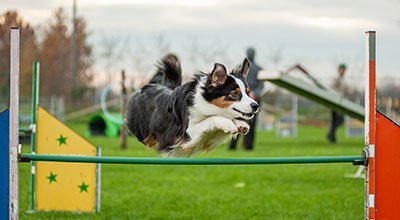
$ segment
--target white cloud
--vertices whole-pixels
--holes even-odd
[[[23,17],[24,19],[29,21],[31,23],[35,24],[40,24],[44,22],[50,18],[52,14],[52,11],[48,9],[21,9],[23,10],[19,10],[19,12]]]
[[[115,1],[109,0],[99,0],[95,1],[91,0],[79,0],[79,4],[84,7],[99,6],[99,5],[103,6],[118,5],[135,5],[158,6],[180,6],[193,7],[197,7],[201,6],[206,7],[214,6],[223,4],[223,0],[200,0],[202,1],[194,0],[113,0]]]
[[[296,23],[301,25],[319,28],[326,29],[336,29],[334,30],[347,29],[355,28],[359,29],[362,28],[364,29],[368,27],[374,26],[375,27],[381,25],[381,24],[376,21],[372,20],[362,19],[353,18],[337,17],[316,17],[300,16],[302,17],[298,17],[295,21]]]
[[[285,58],[288,64],[292,62],[304,62],[311,69],[324,74],[334,74],[336,62],[346,61],[348,57],[357,57],[356,62],[363,62],[363,30],[374,29],[378,31],[379,62],[381,73],[398,73],[399,66],[396,58],[400,47],[398,40],[400,36],[400,16],[398,12],[399,2],[391,0],[379,1],[372,1],[356,0],[352,1],[342,0],[331,1],[303,0],[294,1],[288,0],[232,0],[228,1],[220,0],[108,0],[78,0],[78,14],[86,18],[91,32],[91,42],[98,48],[97,39],[99,33],[107,33],[131,38],[133,46],[137,40],[145,44],[155,44],[148,39],[161,33],[166,36],[171,43],[172,50],[181,54],[183,58],[191,55],[187,48],[195,37],[201,46],[208,47],[212,46],[218,42],[222,42],[229,49],[228,56],[235,63],[248,45],[255,45],[259,50],[259,59],[264,65],[269,65],[267,61],[268,49],[277,45],[286,51]],[[50,18],[53,10],[60,6],[64,7],[70,16],[72,0],[36,0],[34,4],[29,0],[0,0],[0,9],[18,9],[24,19],[34,24],[41,24]],[[342,58],[332,61],[334,56]]]

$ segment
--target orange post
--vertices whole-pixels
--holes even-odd
[[[399,219],[400,207],[400,173],[397,169],[397,164],[400,160],[400,145],[398,139],[400,136],[400,126],[384,115],[376,110],[376,82],[375,51],[375,32],[369,31],[367,34],[367,50],[368,66],[366,87],[365,108],[366,112],[365,125],[365,142],[368,153],[368,165],[366,175],[366,211],[365,219]]]

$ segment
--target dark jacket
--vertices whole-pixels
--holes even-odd
[[[257,77],[259,71],[263,69],[253,61],[250,61],[250,67],[249,72],[247,78],[248,83],[251,90],[257,97],[261,97],[263,95],[262,93],[264,86],[264,85],[263,81],[259,80]]]

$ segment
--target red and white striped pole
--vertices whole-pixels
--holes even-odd
[[[375,171],[375,154],[376,132],[376,66],[375,62],[376,56],[376,31],[366,31],[366,71],[365,94],[365,146],[368,152],[368,166],[367,166],[365,182],[366,186],[365,211],[365,219],[371,220],[375,218],[375,192],[376,188]]]

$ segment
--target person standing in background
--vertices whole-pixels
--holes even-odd
[[[254,48],[250,47],[246,51],[246,55],[250,62],[250,67],[249,72],[247,76],[247,81],[249,85],[251,91],[249,96],[260,104],[260,100],[262,95],[262,93],[264,86],[263,81],[259,80],[257,76],[259,71],[263,69],[255,63],[255,56],[256,52]],[[245,150],[253,150],[254,146],[253,145],[255,137],[255,131],[257,116],[259,114],[255,114],[253,118],[248,122],[250,127],[248,134],[243,136],[243,145]],[[229,150],[236,150],[237,140],[238,142],[239,134],[236,138],[232,139],[229,145]]]
[[[337,139],[336,136],[336,132],[338,127],[343,124],[344,120],[344,115],[338,112],[334,111],[331,112],[330,128],[327,135],[327,138],[330,143],[336,143]],[[334,80],[332,84],[332,88],[337,91],[340,95],[345,96],[348,94],[348,89],[344,81],[345,71],[346,73],[346,65],[344,64],[340,64],[338,68],[338,75]]]

